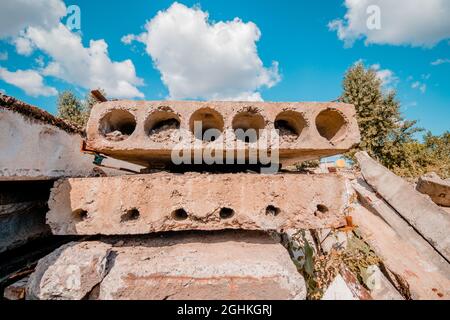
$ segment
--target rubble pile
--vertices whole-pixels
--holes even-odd
[[[109,172],[100,175],[91,175],[93,164],[87,165],[84,172],[69,170],[80,164],[67,161],[62,164],[67,170],[52,174],[41,214],[46,217],[45,231],[67,241],[42,255],[38,263],[18,272],[6,282],[3,295],[7,299],[89,299],[93,300],[146,299],[322,299],[326,300],[409,299],[450,299],[450,293],[450,215],[437,205],[445,205],[449,195],[448,184],[434,176],[423,177],[415,189],[362,152],[356,154],[361,172],[344,168],[346,163],[315,172],[300,172],[287,169],[290,164],[345,152],[360,141],[354,106],[340,103],[283,103],[124,101],[104,101],[94,106],[87,128],[86,148],[97,157],[109,157],[145,166],[140,174]],[[181,138],[185,139],[193,152],[205,152],[221,141],[200,135],[194,129],[195,122],[200,122],[204,129],[214,129],[222,136],[230,134],[234,143],[239,137],[233,133],[240,129],[278,129],[281,143],[268,145],[269,153],[278,152],[283,170],[275,174],[260,173],[236,166],[236,173],[220,172],[222,167],[212,164],[213,172],[205,169],[205,163],[183,167],[174,172],[169,165],[171,153]],[[4,190],[0,189],[0,216],[26,217],[36,210],[23,203],[7,202]],[[259,147],[258,141],[244,140],[243,144],[225,143],[225,149],[235,156],[243,147],[246,161]],[[0,119],[12,133],[16,115],[0,109]],[[15,170],[14,180],[36,179],[37,174],[27,170]],[[11,181],[14,158],[0,167],[0,174]],[[2,231],[13,224],[7,220],[0,220]],[[1,146],[10,147],[9,141],[2,141]],[[2,233],[1,241],[11,236]]]

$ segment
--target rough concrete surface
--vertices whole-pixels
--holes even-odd
[[[382,218],[357,204],[352,212],[353,220],[361,232],[365,241],[369,244],[382,259],[384,265],[391,276],[390,280],[396,282],[396,288],[408,296],[415,300],[441,299],[446,300],[450,299],[450,279],[448,273],[443,273],[425,257],[425,258],[416,250],[415,246],[401,238]]]
[[[170,162],[171,151],[181,140],[187,141],[192,150],[204,150],[208,147],[222,145],[224,150],[237,151],[235,149],[262,148],[256,140],[237,147],[235,130],[242,129],[280,129],[280,145],[269,148],[279,150],[281,163],[298,162],[341,153],[359,142],[360,136],[353,105],[332,102],[322,103],[281,103],[259,102],[215,102],[171,101],[141,101],[119,100],[100,103],[93,107],[87,127],[88,144],[90,148],[119,159],[123,159],[145,166],[153,162]],[[194,125],[196,121],[202,123],[203,129],[216,129],[219,135],[213,143],[202,141],[203,137],[194,135]],[[227,137],[226,143],[220,138]],[[172,133],[179,133],[174,137]]]
[[[417,183],[416,189],[420,192],[429,196],[430,196],[431,200],[437,204],[443,206],[450,207],[450,179],[445,180],[440,178],[436,173],[432,172],[419,178],[418,185]]]
[[[447,261],[450,261],[450,238],[449,234],[450,226],[450,216],[443,210],[430,200],[430,198],[418,192],[409,184],[404,180],[396,175],[374,160],[365,152],[357,152],[356,157],[360,166],[362,175],[367,182],[405,219],[425,238],[434,246]]]
[[[450,275],[450,264],[436,250],[431,244],[418,233],[414,229],[410,224],[406,221],[387,203],[360,177],[352,182],[352,186],[357,193],[359,202],[367,209],[376,215],[380,216],[395,232],[402,240],[414,246],[417,251],[420,255],[422,260],[427,261],[437,267],[441,273]]]
[[[0,109],[0,151],[0,180],[12,180],[49,179],[58,177],[79,176],[88,176],[93,169],[92,158],[80,152],[82,138],[79,134],[73,133],[69,133],[57,127],[47,124],[41,122],[32,118],[28,118],[21,114],[10,110]]]
[[[90,242],[71,242],[59,248],[39,261],[34,273],[30,277],[27,289],[26,298],[32,300],[79,300],[85,297],[103,278],[107,271],[107,264],[111,246],[108,244],[97,241]]]
[[[201,174],[197,173],[175,174],[162,172],[153,174],[117,177],[69,179],[58,181],[52,190],[48,205],[50,209],[47,215],[47,222],[56,235],[125,234],[146,234],[152,232],[178,230],[205,230],[238,229],[258,230],[307,229],[337,227],[345,224],[344,209],[346,205],[346,190],[344,178],[334,175],[281,174],[273,175],[247,174]]]
[[[195,300],[212,299],[254,300],[277,299],[306,299],[306,289],[304,280],[298,272],[285,248],[266,234],[237,232],[219,232],[212,234],[174,235],[166,239],[156,238],[133,242],[125,242],[119,247],[114,248],[115,256],[108,274],[100,284],[98,295],[90,298],[95,299],[110,299],[119,300],[134,299],[157,300],[168,299],[172,300],[191,299]]]

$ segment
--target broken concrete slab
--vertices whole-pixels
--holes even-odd
[[[389,281],[393,283],[398,291],[402,293],[402,296],[418,300],[438,299],[446,300],[450,299],[450,281],[448,273],[441,273],[439,269],[417,251],[415,246],[404,240],[381,218],[360,205],[356,204],[352,213],[353,219],[364,239],[368,243],[382,260],[385,267],[390,275]]]
[[[26,288],[28,283],[29,277],[25,277],[4,288],[3,297],[8,300],[24,300],[26,295]]]
[[[341,226],[345,224],[344,209],[346,205],[346,190],[343,178],[336,175],[314,175],[292,174],[263,175],[257,174],[202,174],[196,173],[176,174],[160,172],[153,174],[115,177],[68,179],[57,182],[52,190],[48,204],[50,209],[47,215],[47,222],[56,235],[129,234],[144,234],[161,231],[182,230],[206,230],[239,229],[255,230],[310,229]]]
[[[443,210],[434,203],[426,196],[418,192],[404,180],[396,175],[374,160],[365,152],[358,152],[356,155],[364,179],[405,219],[426,239],[430,242],[437,251],[448,261],[450,261],[450,239],[449,235],[450,225],[450,216]]]
[[[433,202],[441,206],[450,207],[450,179],[445,180],[440,178],[436,173],[432,172],[419,178],[418,182],[416,186],[416,190],[420,192],[429,196]]]
[[[396,233],[402,240],[414,246],[417,251],[424,260],[433,264],[443,274],[450,274],[450,265],[429,242],[425,239],[404,219],[379,195],[361,178],[352,181],[352,186],[357,193],[359,202],[367,209],[384,220]]]
[[[106,274],[107,270],[107,264],[111,246],[108,244],[97,241],[90,242],[71,242],[59,248],[39,261],[34,273],[30,277],[27,288],[26,298],[32,300],[79,300],[85,297],[103,278]]]
[[[377,265],[373,265],[368,267],[365,273],[365,277],[363,277],[364,283],[370,290],[370,294],[374,300],[405,300],[402,296],[392,284],[384,275],[381,271]]]
[[[0,181],[33,180],[55,179],[60,177],[89,176],[94,168],[92,155],[88,155],[81,152],[83,138],[81,129],[66,122],[40,109],[13,98],[0,93],[0,151]],[[106,168],[105,171],[110,175],[124,174],[124,172]]]
[[[152,163],[170,163],[172,150],[180,144],[180,140],[186,142],[192,152],[218,146],[232,154],[238,149],[267,149],[255,141],[243,141],[239,145],[236,133],[238,129],[246,130],[279,129],[278,144],[268,143],[271,150],[279,150],[281,163],[294,163],[342,153],[361,141],[353,105],[332,102],[320,103],[223,102],[161,101],[140,101],[119,100],[100,103],[93,107],[87,127],[88,147],[109,156],[147,166]],[[214,129],[214,141],[202,135],[205,129]],[[202,132],[195,133],[195,122],[202,124]]]
[[[266,234],[262,233],[236,231],[228,232],[185,234],[175,233],[164,238],[152,237],[138,241],[126,240],[120,247],[114,246],[115,256],[108,273],[99,286],[98,296],[92,299],[123,300],[180,300],[184,299],[193,300],[259,300],[306,299],[306,288],[304,280],[297,270],[285,248]]]

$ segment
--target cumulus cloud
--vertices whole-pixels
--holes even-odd
[[[27,29],[26,36],[33,44],[37,49],[41,50],[51,58],[51,62],[43,69],[43,75],[48,76],[52,76],[87,89],[100,87],[108,93],[108,96],[126,98],[141,97],[145,96],[136,87],[143,84],[142,79],[138,78],[133,64],[130,59],[119,62],[112,61],[108,54],[108,44],[103,40],[91,40],[88,47],[83,46],[81,38],[79,34],[70,32],[63,24],[59,24],[58,26],[50,30],[38,27],[31,27]]]
[[[450,37],[450,1],[446,0],[370,0],[345,0],[344,4],[348,10],[343,19],[338,19],[331,21],[328,25],[329,29],[337,32],[338,37],[345,42],[345,46],[352,46],[356,40],[364,38],[366,44],[380,44],[405,45],[431,47],[439,42]],[[380,7],[380,29],[373,28],[369,29],[366,23],[373,13],[367,8],[374,5]]]
[[[85,89],[100,88],[104,89],[110,97],[125,98],[145,97],[138,87],[143,84],[143,80],[137,77],[134,65],[131,60],[113,61],[109,56],[107,43],[103,39],[90,41],[89,46],[84,47],[80,34],[73,33],[59,21],[66,15],[66,6],[62,0],[1,0],[0,5],[0,39],[4,38],[15,45],[17,53],[28,56],[35,50],[39,50],[47,55],[50,62],[47,66],[43,66],[43,59],[38,61],[39,69],[32,72],[24,71],[29,80],[33,80],[35,85],[44,76],[52,76]],[[44,94],[52,91],[43,89]],[[33,92],[32,89],[25,92]]]
[[[27,94],[34,97],[41,96],[53,96],[57,94],[57,90],[52,87],[44,85],[43,81],[43,77],[36,71],[32,70],[18,70],[14,72],[8,71],[7,69],[0,67],[0,78],[7,83],[13,85],[22,89]]]
[[[450,59],[445,58],[447,59],[438,58],[440,59],[436,59],[435,61],[431,62],[431,65],[435,66],[443,64],[450,63]]]
[[[386,88],[394,86],[398,83],[399,79],[398,78],[392,70],[386,69],[381,69],[381,68],[380,64],[374,64],[370,66],[370,67],[375,70],[377,76],[381,81],[383,86],[387,87]]]
[[[66,7],[63,1],[59,0],[0,0],[0,38],[13,37],[18,36],[22,30],[28,27],[42,27],[49,29],[58,25],[61,18],[66,15]]]
[[[161,11],[145,25],[145,32],[139,35],[127,35],[122,38],[123,43],[129,44],[133,41],[139,41],[145,44],[147,52],[160,72],[163,83],[167,86],[171,98],[176,99],[251,100],[262,100],[259,89],[263,87],[269,88],[275,85],[280,79],[277,62],[273,62],[271,67],[265,68],[258,55],[256,43],[261,35],[260,31],[254,23],[250,22],[245,23],[236,17],[233,21],[221,22],[209,22],[207,13],[196,7],[190,8],[178,3],[174,3],[165,11]]]

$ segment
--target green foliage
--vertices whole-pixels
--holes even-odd
[[[91,92],[87,94],[85,99],[83,102],[77,98],[73,92],[69,91],[65,91],[59,94],[57,104],[58,113],[58,117],[59,117],[67,121],[84,128],[89,118],[91,110],[93,105],[97,103],[96,99],[92,96]],[[105,94],[101,88],[100,90],[104,96]]]
[[[372,157],[397,174],[407,177],[416,177],[431,170],[435,171],[443,177],[448,177],[450,157],[449,146],[449,133],[445,133],[440,137],[433,136],[429,133],[425,136],[423,144],[416,140],[415,135],[423,130],[416,127],[416,121],[407,121],[402,118],[400,111],[400,105],[396,98],[396,93],[393,89],[386,93],[382,91],[381,81],[377,78],[375,70],[365,68],[362,63],[357,63],[346,72],[343,83],[343,92],[340,101],[352,104],[356,107],[357,119],[361,134],[361,142],[359,146],[347,153],[347,157],[354,159],[354,153],[360,150],[365,150]]]
[[[76,96],[72,92],[68,91],[64,91],[59,94],[57,103],[58,113],[58,117],[59,117],[67,121],[77,125],[84,128],[85,123],[85,119],[84,108],[82,104]]]

